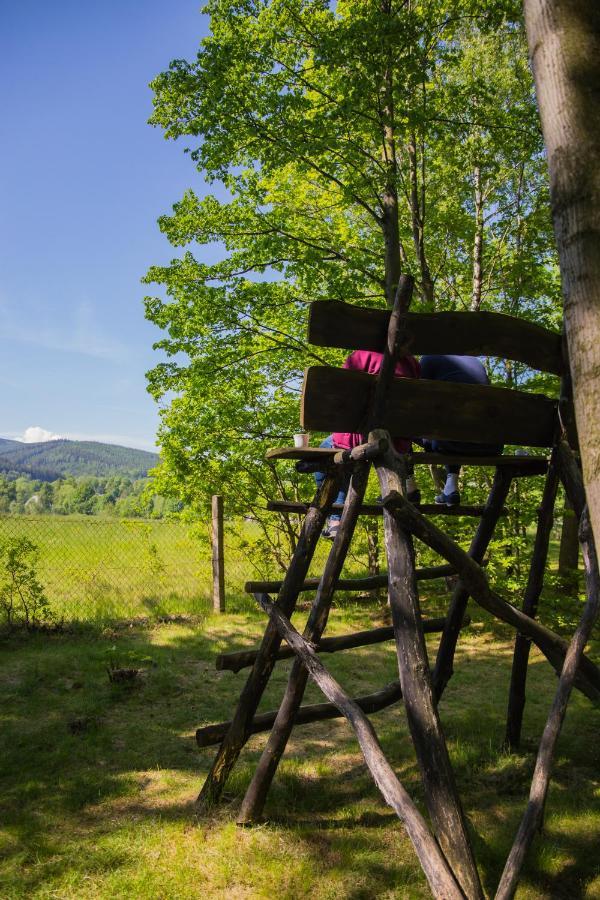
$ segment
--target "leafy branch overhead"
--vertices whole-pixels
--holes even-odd
[[[158,223],[172,245],[185,251],[168,265],[151,267],[145,281],[158,286],[157,295],[146,299],[147,317],[164,331],[158,345],[170,358],[149,373],[149,389],[162,404],[162,486],[197,504],[217,490],[227,494],[233,507],[247,511],[274,493],[293,500],[306,490],[291,473],[283,477],[257,469],[266,447],[288,442],[297,424],[300,372],[316,355],[305,343],[306,304],[322,298],[367,305],[385,305],[398,272],[409,271],[416,277],[421,309],[498,309],[553,325],[560,316],[559,286],[549,218],[544,157],[518,3],[504,0],[483,4],[466,0],[393,3],[388,0],[340,0],[335,7],[323,0],[251,0],[233,4],[214,0],[207,5],[212,28],[194,61],[177,60],[155,79],[153,124],[163,129],[167,138],[182,140],[197,168],[198,188],[188,191]],[[342,354],[324,350],[317,360],[340,364]],[[515,368],[502,377],[515,380],[524,374]],[[207,196],[200,175],[210,184]]]

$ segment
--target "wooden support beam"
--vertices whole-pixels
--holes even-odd
[[[364,462],[357,464],[351,478],[338,531],[329,554],[321,580],[315,596],[304,632],[304,638],[314,644],[319,641],[326,626],[333,595],[343,567],[363,501],[370,469],[370,458],[378,459],[382,451],[390,445],[389,434],[382,433],[377,435],[369,434],[368,447],[376,448],[375,454],[366,454]],[[308,671],[298,657],[293,664],[278,715],[242,804],[238,819],[242,824],[260,819],[269,788],[292,730],[296,714],[300,706],[308,678]],[[383,414],[395,366],[395,359],[399,349],[400,331],[403,315],[410,302],[413,286],[412,276],[402,275],[399,281],[390,318],[387,338],[379,373],[374,381],[374,391],[369,414],[377,418]]]
[[[531,639],[546,657],[557,673],[561,673],[568,644],[564,639],[504,600],[499,594],[490,588],[482,568],[451,539],[432,523],[427,520],[395,490],[383,500],[384,506],[388,507],[401,524],[415,536],[457,568],[462,582],[475,601],[494,616],[514,627],[522,634]],[[600,704],[600,670],[585,654],[581,660],[575,683],[576,687],[596,704]]]
[[[219,799],[227,779],[249,735],[249,728],[276,661],[277,652],[281,643],[281,637],[274,625],[269,625],[266,630],[255,662],[240,696],[236,710],[229,729],[224,738],[197,800],[200,810],[209,808]],[[334,471],[326,476],[312,506],[304,520],[298,542],[278,596],[277,601],[288,617],[293,613],[301,585],[305,579],[330,508],[338,493],[338,474]]]
[[[553,524],[554,508],[558,484],[556,453],[553,452],[545,482],[541,504],[538,511],[537,526],[529,573],[522,606],[523,612],[535,619],[539,599],[543,586],[550,536]],[[508,704],[505,743],[511,750],[519,747],[523,715],[526,699],[525,693],[528,661],[531,641],[522,635],[516,634]]]
[[[381,588],[386,588],[388,583],[388,576],[386,571],[378,575],[346,579],[340,578],[336,584],[336,590],[352,592],[357,591],[364,592]],[[437,566],[425,567],[416,570],[417,581],[432,580],[456,574],[456,570],[447,564]],[[278,581],[247,581],[244,586],[244,592],[249,594],[264,593],[272,594],[278,592],[283,582]],[[321,580],[318,576],[306,579],[300,589],[301,592],[313,591],[317,589]]]
[[[333,653],[343,650],[373,645],[394,639],[394,633],[392,625],[361,631],[329,638],[322,638],[314,647],[316,653]],[[258,650],[244,650],[216,656],[215,664],[216,670],[228,670],[236,672],[253,664]],[[424,633],[438,633],[443,630],[446,619],[442,617],[423,621]],[[290,658],[294,655],[289,646],[281,646],[278,652],[277,660]],[[462,629],[470,624],[470,617],[466,616],[461,624]]]
[[[485,506],[466,506],[462,505],[450,506],[435,504],[419,504],[419,509],[423,514],[431,516],[439,515],[453,517],[481,517]],[[310,503],[305,503],[282,501],[268,501],[266,510],[278,512],[295,513],[301,515],[306,513],[310,507]],[[359,515],[383,516],[383,506],[379,503],[373,504],[362,504]],[[332,509],[339,512],[344,508],[341,504],[334,504]],[[503,508],[499,514],[505,516],[508,511]]]
[[[514,477],[545,474],[549,460],[544,456],[535,455],[523,456],[517,455],[477,456],[465,454],[442,454],[430,452],[414,452],[407,455],[407,460],[414,465],[437,465],[454,464],[462,466],[491,467],[506,467],[512,469]],[[314,464],[319,469],[332,465],[335,456],[338,451],[334,448],[307,447],[309,448],[281,447],[268,450],[265,458],[270,460],[297,461]]]
[[[422,776],[426,803],[431,819],[435,836],[446,859],[465,896],[469,898],[484,898],[454,777],[442,727],[433,693],[416,584],[412,537],[386,507],[384,518],[384,534],[389,576],[389,598],[396,643],[400,681],[408,723]],[[375,462],[382,495],[387,496],[391,491],[402,490],[402,480],[392,453]]]
[[[592,628],[598,617],[600,605],[600,578],[596,550],[586,509],[582,516],[580,533],[586,577],[587,598],[578,627],[568,648],[555,696],[540,743],[527,807],[506,863],[496,895],[496,900],[510,900],[514,895],[524,859],[536,833],[541,827],[551,774],[552,760],[570,696],[583,654],[584,649],[591,635]]]
[[[365,714],[372,714],[386,708],[401,699],[402,695],[399,681],[392,681],[381,690],[352,699]],[[300,707],[296,715],[295,726],[343,717],[343,714],[334,703],[320,703]],[[196,741],[199,747],[203,748],[220,743],[231,726],[231,721],[227,721],[198,728],[196,732]],[[270,731],[276,719],[279,709],[256,715],[249,727],[249,734],[253,734]],[[296,655],[287,644],[285,649],[290,651],[291,656]]]
[[[298,657],[292,666],[280,708],[267,742],[244,798],[238,816],[238,823],[255,822],[261,818],[268,792],[292,730],[297,713],[300,707],[308,678],[308,671]],[[312,643],[319,642],[326,626],[331,603],[352,538],[368,481],[370,466],[369,461],[358,464],[352,475],[338,531],[333,543],[315,596],[304,632],[304,638]]]
[[[460,627],[465,614],[469,597],[469,591],[460,579],[454,589],[444,630],[438,650],[433,677],[434,692],[438,701],[453,674],[453,663]],[[509,468],[496,468],[491,490],[484,508],[482,516],[468,552],[470,557],[481,565],[485,554],[493,536],[498,519],[503,510],[513,476],[513,470]]]
[[[464,900],[464,896],[445,858],[414,803],[394,773],[383,752],[371,724],[361,709],[345,692],[338,683],[327,671],[309,645],[294,628],[278,607],[271,603],[266,595],[262,595],[259,600],[264,608],[325,695],[344,715],[354,730],[366,763],[378,787],[387,803],[392,807],[405,826],[434,896],[452,900]]]

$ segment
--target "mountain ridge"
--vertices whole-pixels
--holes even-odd
[[[78,476],[87,475],[102,477],[113,475],[124,475],[134,479],[145,477],[150,469],[157,465],[159,461],[158,454],[147,451],[94,441],[77,441],[62,439],[32,443],[26,443],[0,437],[0,473],[15,475],[24,475],[43,481],[53,481],[68,475]]]

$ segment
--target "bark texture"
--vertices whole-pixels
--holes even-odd
[[[565,326],[571,369],[575,406],[587,499],[596,546],[600,543],[600,343],[600,4],[596,0],[523,0],[529,47],[548,158],[553,220],[559,253],[564,297]]]

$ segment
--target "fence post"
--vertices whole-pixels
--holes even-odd
[[[224,564],[223,529],[223,497],[219,495],[212,495],[212,562],[213,584],[213,610],[216,614],[225,612]]]

